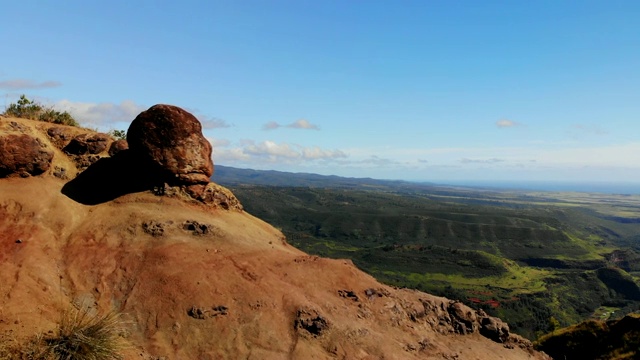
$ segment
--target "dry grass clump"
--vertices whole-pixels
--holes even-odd
[[[126,345],[123,337],[126,332],[124,322],[119,313],[111,312],[104,315],[99,314],[86,308],[74,309],[63,314],[62,318],[56,331],[51,334],[40,334],[22,343],[12,340],[0,339],[0,360],[118,360],[123,359],[121,352],[125,349]]]

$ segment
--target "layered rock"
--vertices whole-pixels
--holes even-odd
[[[164,172],[165,181],[174,184],[208,184],[213,173],[212,146],[203,136],[200,122],[190,113],[176,106],[160,104],[152,107],[138,115],[131,124],[127,133],[127,140],[130,150],[143,159],[153,162]]]

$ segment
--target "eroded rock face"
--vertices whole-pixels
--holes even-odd
[[[136,154],[153,162],[166,172],[167,182],[189,185],[194,184],[208,184],[213,171],[212,146],[203,136],[200,122],[190,113],[176,106],[160,104],[152,107],[138,115],[131,124],[127,133],[127,140],[130,150]]]
[[[19,176],[24,177],[41,174],[50,168],[53,157],[53,152],[44,144],[38,139],[25,134],[18,135],[13,134],[0,137],[0,178],[11,176]]]

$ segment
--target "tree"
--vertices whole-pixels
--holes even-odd
[[[126,140],[126,131],[124,130],[112,130],[107,133],[116,140]]]

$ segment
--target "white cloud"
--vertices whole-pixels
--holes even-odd
[[[522,126],[522,124],[515,121],[510,120],[506,119],[502,119],[497,121],[496,122],[496,126],[500,128],[508,128],[518,126]]]
[[[301,154],[293,149],[290,145],[286,143],[278,144],[272,141],[265,141],[260,143],[249,145],[244,148],[244,152],[250,155],[258,156],[262,157],[285,158],[289,159],[294,158],[299,158]]]
[[[81,124],[85,125],[96,126],[100,128],[107,128],[115,123],[122,122],[130,123],[139,113],[147,109],[147,107],[137,104],[133,101],[129,100],[123,100],[120,104],[108,103],[94,103],[74,102],[67,100],[62,100],[52,105],[57,109],[71,113]]]
[[[232,147],[214,146],[214,151],[216,162],[241,162],[247,164],[263,164],[264,162],[275,163],[284,163],[289,164],[320,161],[331,161],[349,157],[342,150],[333,150],[323,149],[316,146],[306,147],[295,144],[283,143],[277,143],[273,141],[267,141],[257,142],[250,140],[241,140],[236,147]]]
[[[263,125],[262,130],[274,130],[283,127],[295,129],[319,130],[321,129],[316,125],[311,123],[305,119],[299,119],[289,124],[285,125],[280,124],[274,121],[271,121]]]
[[[53,88],[58,87],[62,85],[62,83],[57,81],[51,81],[37,82],[32,80],[24,79],[11,79],[0,81],[0,88],[3,89],[15,91],[16,90],[39,89]]]

